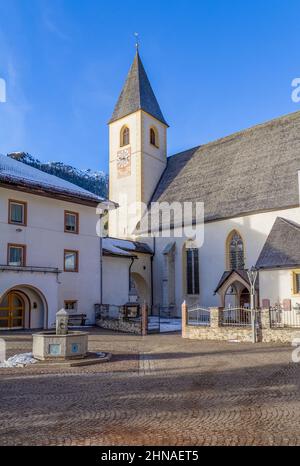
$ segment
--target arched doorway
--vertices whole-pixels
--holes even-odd
[[[237,305],[237,295],[238,295],[236,287],[233,283],[232,285],[229,286],[226,291],[224,301],[224,307],[227,308],[235,308]]]
[[[243,308],[250,308],[250,295],[249,291],[245,286],[241,292],[240,297],[240,307]]]
[[[21,329],[35,329],[48,328],[48,305],[44,294],[39,290],[33,286],[25,284],[23,285],[17,285],[0,295],[0,330]]]
[[[131,279],[134,283],[134,285],[137,291],[138,298],[138,302],[142,304],[143,303],[145,302],[150,303],[150,298],[149,289],[147,284],[145,280],[139,273],[133,272],[131,274]]]
[[[11,291],[4,296],[0,303],[0,329],[20,329],[24,328],[25,304],[25,302],[21,294],[16,291]]]

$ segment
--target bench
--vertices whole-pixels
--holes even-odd
[[[69,325],[72,326],[85,326],[87,319],[87,315],[85,314],[69,314]]]

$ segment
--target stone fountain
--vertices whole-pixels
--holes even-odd
[[[88,354],[88,335],[86,332],[78,331],[68,331],[68,319],[69,321],[68,313],[63,309],[56,314],[56,331],[46,331],[33,334],[33,358],[40,360],[56,360],[60,361],[86,358]]]

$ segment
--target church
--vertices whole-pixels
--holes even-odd
[[[168,125],[153,91],[138,51],[133,62],[109,123],[109,176],[110,182],[109,199],[119,204],[119,209],[111,211],[109,217],[109,237],[104,242],[113,242],[123,251],[122,242],[130,241],[144,249],[143,254],[137,251],[130,267],[131,285],[137,291],[140,301],[145,301],[153,308],[158,307],[172,316],[180,316],[182,302],[186,301],[189,306],[250,307],[250,286],[247,271],[254,266],[260,272],[256,287],[256,306],[267,307],[277,305],[296,306],[300,300],[300,219],[299,196],[300,150],[300,112],[292,113],[180,153],[167,157]],[[162,206],[202,202],[204,207],[203,218],[199,227],[203,227],[203,240],[200,246],[195,243],[194,238],[181,235],[178,226],[161,222],[156,232],[149,234],[138,228],[154,203]],[[197,226],[198,218],[192,217],[191,225]],[[166,226],[172,234],[163,234]]]

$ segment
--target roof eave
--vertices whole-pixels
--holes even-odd
[[[139,111],[142,111],[158,121],[168,128],[170,127],[169,125],[164,118],[156,118],[158,117],[154,115],[145,110],[141,107],[140,107],[135,110],[125,114],[121,116],[116,117],[112,117],[107,123],[107,125],[109,125],[126,117],[135,113]]]
[[[99,198],[100,199],[95,199],[71,193],[64,191],[56,190],[52,187],[50,188],[38,186],[34,186],[28,183],[23,182],[19,181],[7,180],[0,179],[0,187],[7,189],[11,189],[36,195],[43,197],[53,198],[66,201],[72,203],[84,205],[91,207],[97,207],[101,203],[106,201]]]

